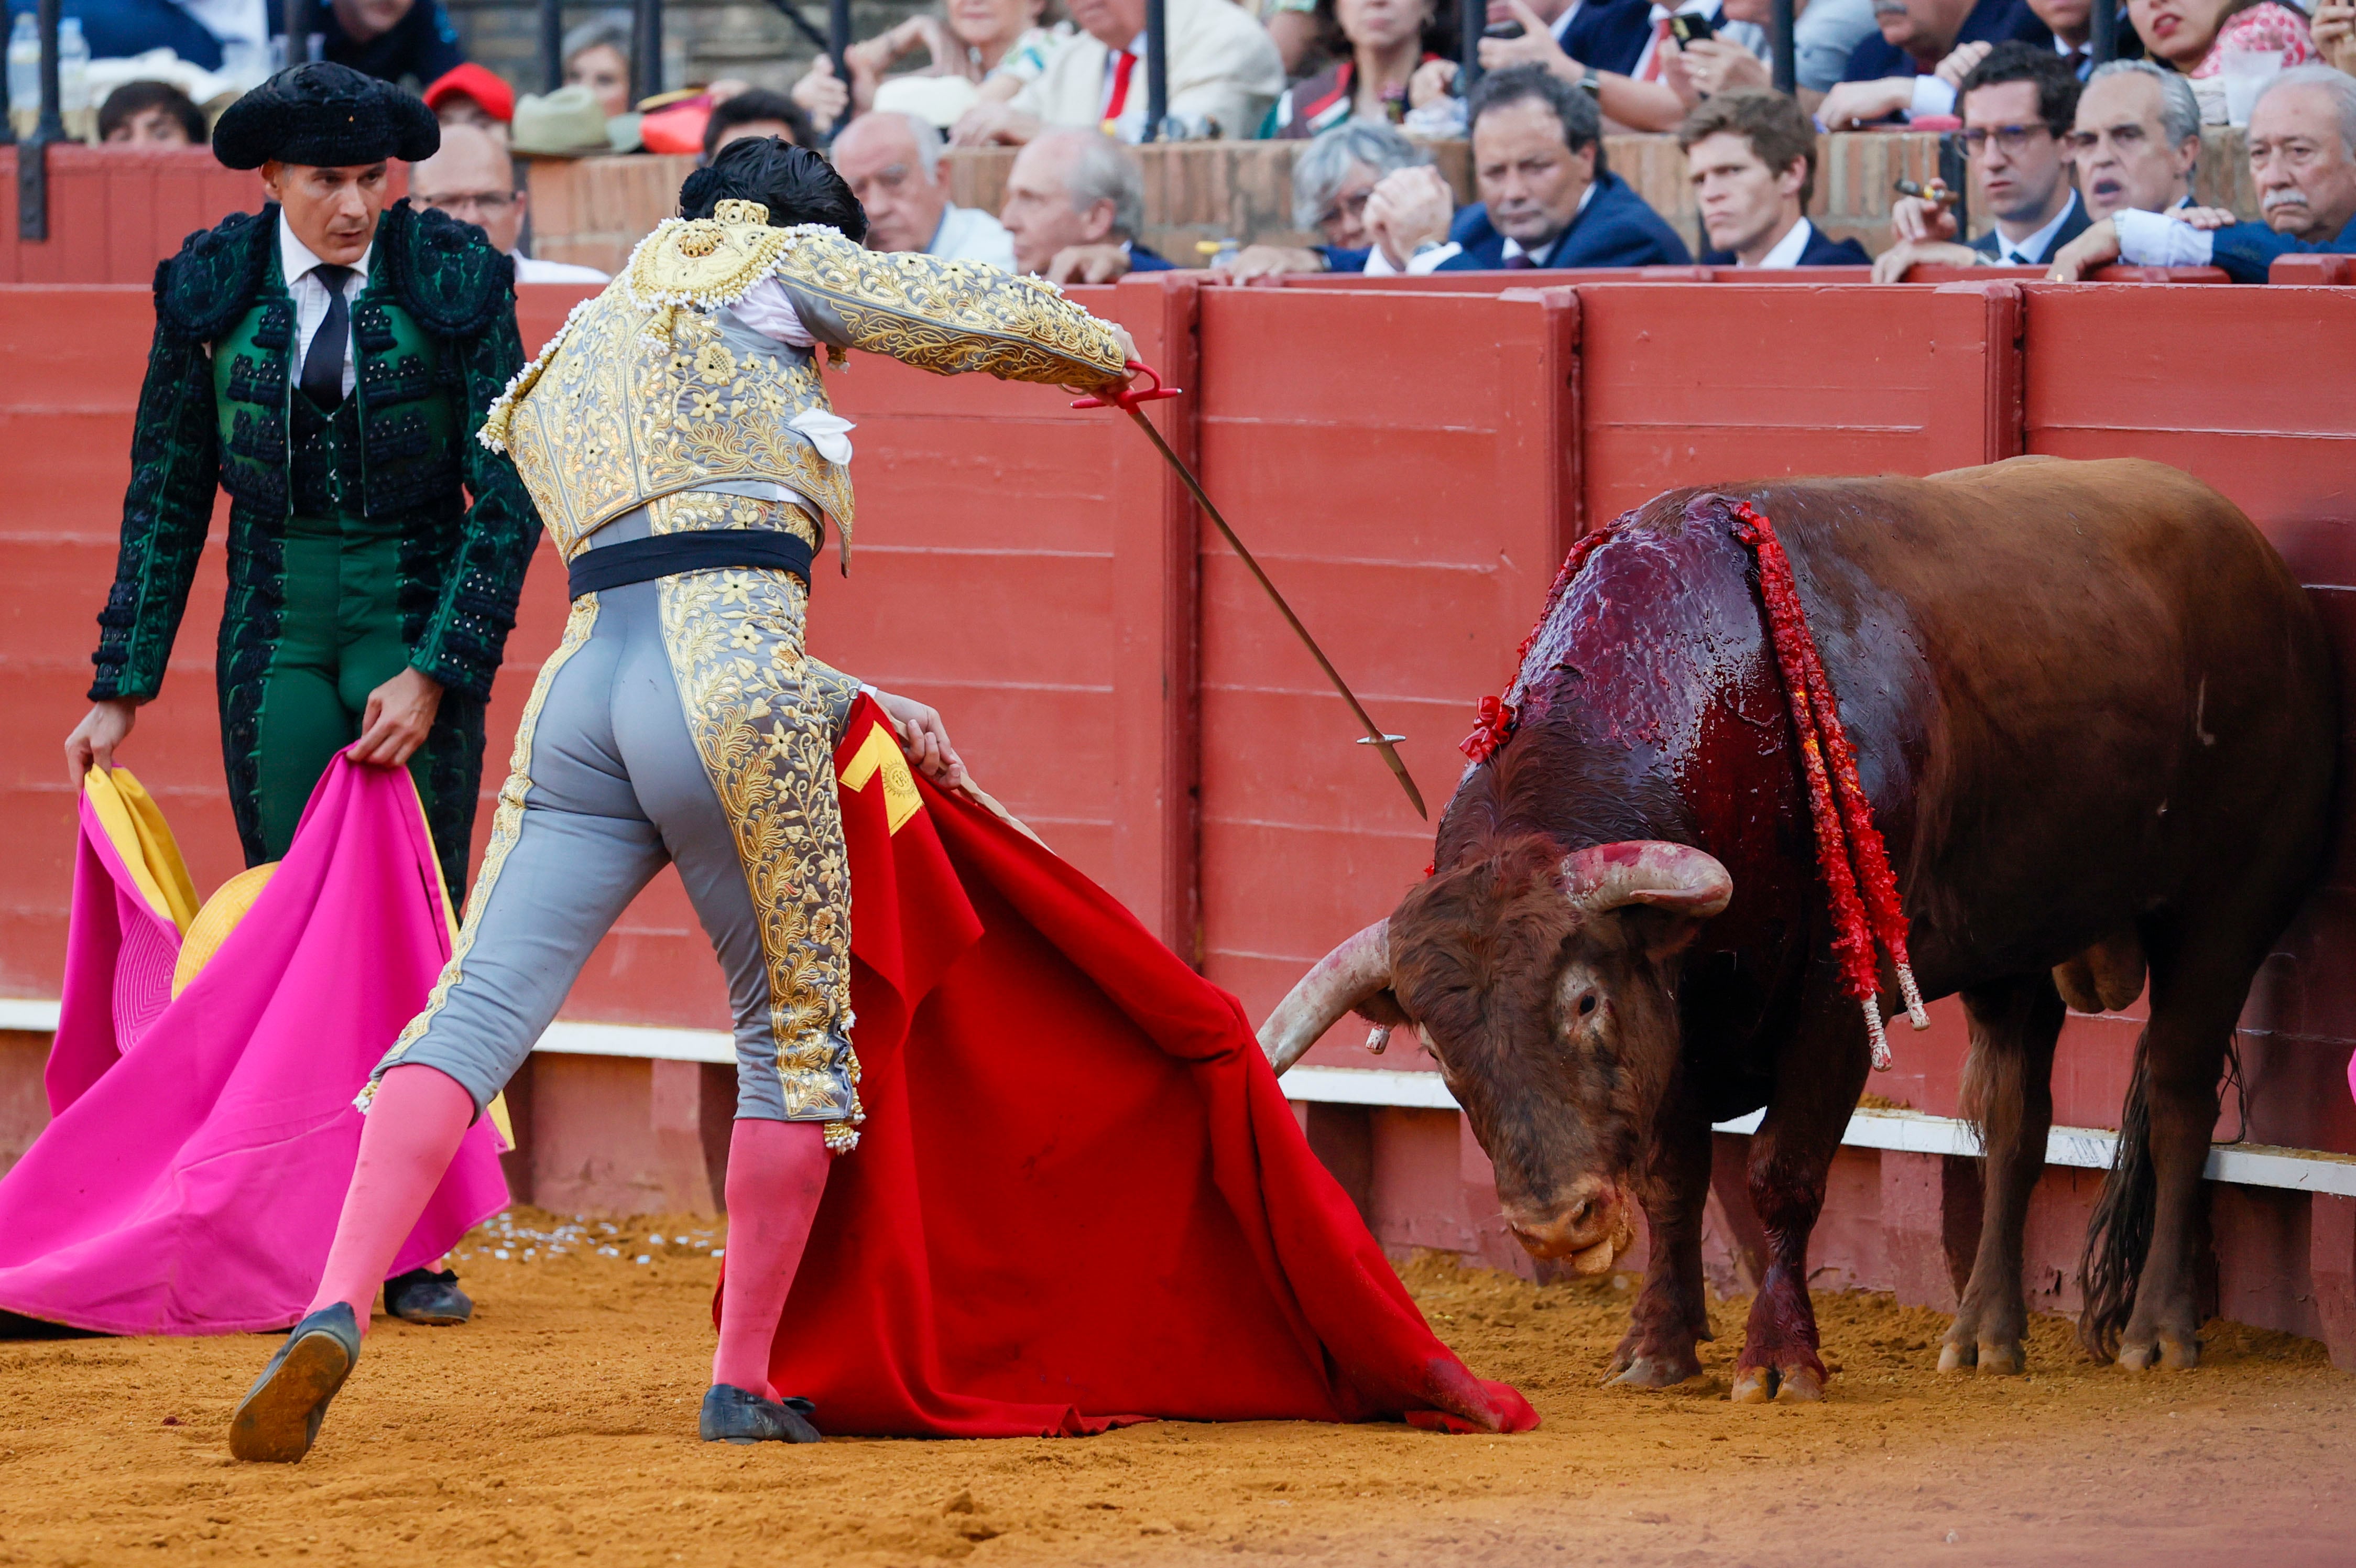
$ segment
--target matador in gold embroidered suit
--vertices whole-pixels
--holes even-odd
[[[850,1001],[850,890],[831,758],[859,683],[804,650],[810,564],[829,519],[848,546],[853,518],[846,424],[830,412],[816,357],[857,347],[924,368],[1108,391],[1127,381],[1128,337],[1039,282],[977,264],[863,249],[859,204],[822,158],[769,139],[747,139],[689,178],[680,210],[639,244],[622,275],[582,307],[491,408],[479,439],[511,456],[571,572],[573,612],[524,708],[484,860],[445,972],[360,1095],[369,1124],[318,1298],[238,1410],[230,1446],[241,1457],[299,1459],[359,1349],[375,1283],[466,1127],[528,1057],[598,940],[662,865],[675,864],[731,983],[739,1098],[726,1187],[731,1222],[719,1351],[701,1423],[706,1439],[814,1441],[806,1404],[780,1401],[766,1381],[769,1350],[831,1153],[851,1149],[862,1117]],[[930,710],[877,693],[919,760],[954,759]]]

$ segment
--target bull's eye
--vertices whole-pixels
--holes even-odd
[[[1594,994],[1590,993],[1581,996],[1577,1010],[1580,1017],[1585,1017],[1596,1011],[1597,1000]]]

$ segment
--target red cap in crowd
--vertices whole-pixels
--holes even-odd
[[[437,110],[444,101],[454,96],[470,97],[498,122],[511,123],[516,101],[512,89],[498,75],[478,64],[468,62],[458,65],[428,86],[423,95],[425,105]]]

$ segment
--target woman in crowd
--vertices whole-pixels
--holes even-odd
[[[97,120],[98,139],[102,144],[114,146],[205,145],[209,140],[207,122],[201,110],[179,90],[165,82],[143,81],[125,83],[110,93],[101,107]]]
[[[835,73],[832,60],[822,54],[792,89],[792,95],[821,131],[830,129],[848,106],[854,114],[870,110],[884,73],[901,59],[922,49],[930,60],[922,75],[958,77],[976,85],[975,102],[1007,102],[1042,72],[1047,57],[1072,31],[1068,23],[1047,25],[1050,0],[946,0],[943,16],[919,14],[877,37],[851,46],[845,57],[852,79],[847,85]]]
[[[2278,52],[2285,70],[2316,58],[2308,21],[2300,12],[2271,0],[2127,0],[2130,18],[2148,58],[2190,78],[2207,124],[2225,124],[2228,118],[2222,79],[2224,55],[2231,51]]]
[[[622,16],[605,16],[579,24],[564,36],[562,51],[565,83],[587,87],[609,118],[629,113],[632,107],[629,28]]]
[[[1354,120],[1398,124],[1408,108],[1408,81],[1421,63],[1440,59],[1456,27],[1452,8],[1436,0],[1316,0],[1323,54],[1334,62],[1293,85],[1277,101],[1263,134],[1282,139],[1308,139]]]
[[[1430,154],[1386,122],[1361,119],[1345,122],[1301,146],[1293,161],[1292,184],[1295,227],[1322,235],[1324,244],[1312,247],[1253,244],[1215,272],[1225,281],[1240,284],[1285,273],[1362,272],[1371,242],[1363,220],[1367,199],[1380,180],[1394,170],[1430,163]]]

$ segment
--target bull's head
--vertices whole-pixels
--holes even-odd
[[[1628,1187],[1681,1047],[1676,987],[1682,950],[1731,897],[1731,877],[1716,859],[1694,847],[1657,841],[1626,841],[1562,854],[1544,839],[1526,838],[1427,880],[1387,919],[1355,935],[1316,965],[1264,1024],[1258,1040],[1280,1073],[1350,1010],[1381,1026],[1413,1025],[1493,1161],[1505,1217],[1526,1249],[1540,1259],[1568,1259],[1579,1273],[1601,1273],[1632,1240],[1633,1212]]]

